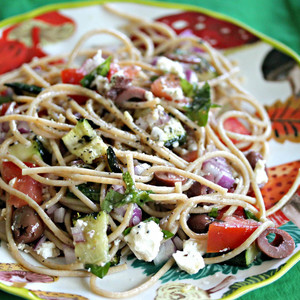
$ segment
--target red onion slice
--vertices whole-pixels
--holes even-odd
[[[222,157],[216,157],[206,160],[203,164],[202,169],[206,174],[210,174],[214,176],[213,182],[223,187],[228,189],[232,187],[235,181],[230,168],[226,161],[226,159]]]
[[[172,254],[176,252],[176,248],[171,238],[162,243],[161,245],[158,253],[154,260],[154,264],[156,265],[160,265],[166,262],[172,255]]]
[[[66,214],[66,209],[63,207],[61,207],[57,209],[54,212],[54,222],[58,223],[62,223],[64,222],[65,212]]]
[[[76,262],[76,257],[74,248],[72,248],[64,244],[63,246],[63,250],[65,258],[67,264],[71,264],[75,262]]]
[[[83,242],[85,242],[86,241],[84,235],[83,230],[79,227],[71,227],[71,232],[73,236],[74,242],[78,243]]]

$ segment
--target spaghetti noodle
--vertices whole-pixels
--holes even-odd
[[[94,30],[85,34],[68,57],[58,56],[38,59],[0,77],[1,91],[12,100],[2,105],[1,128],[1,198],[6,205],[1,214],[6,220],[6,235],[2,237],[7,240],[13,257],[27,269],[44,274],[59,276],[88,276],[94,273],[89,262],[80,257],[77,247],[89,242],[83,228],[75,233],[79,219],[87,226],[89,216],[99,219],[105,212],[107,223],[102,238],[107,247],[106,259],[95,265],[101,268],[117,256],[133,252],[138,258],[142,251],[132,240],[131,232],[140,227],[150,228],[150,224],[169,237],[180,253],[183,241],[192,241],[202,256],[206,253],[205,246],[209,241],[211,224],[227,224],[227,219],[239,223],[241,209],[259,221],[241,221],[251,226],[255,223],[254,230],[234,248],[228,247],[225,254],[214,257],[204,257],[203,264],[225,262],[246,250],[273,223],[266,218],[274,209],[266,211],[259,186],[264,183],[264,162],[268,155],[267,139],[271,131],[269,119],[262,105],[240,86],[237,67],[204,41],[193,36],[176,36],[172,29],[161,23],[149,23],[126,15],[130,22],[126,29],[128,35],[115,30]],[[175,262],[189,273],[198,272],[183,266],[175,257],[165,257],[165,263],[159,272],[139,287],[124,293],[107,292],[97,287],[95,274],[91,276],[90,285],[94,292],[105,297],[116,298],[130,297],[152,286]],[[91,36],[108,34],[119,40],[118,48],[108,46],[79,52],[82,45]],[[34,239],[27,237],[33,234],[23,223],[23,206],[29,206],[35,219],[42,228],[41,234]],[[45,241],[52,243],[60,256],[65,256],[67,264],[61,265],[50,259],[55,253],[46,254],[41,250]],[[31,265],[20,252],[22,247],[46,268]],[[299,176],[294,185],[278,204],[277,210],[291,197],[299,183]],[[210,220],[205,229],[199,229],[201,221],[191,222],[200,216]],[[126,265],[110,266],[110,272],[126,270]],[[76,139],[80,130],[85,131],[75,143],[71,136]],[[67,255],[65,249],[71,251],[73,259]],[[79,59],[84,57],[84,63],[78,66]],[[74,260],[74,245],[78,259]],[[148,217],[155,217],[158,224]],[[159,245],[167,241],[159,239]]]

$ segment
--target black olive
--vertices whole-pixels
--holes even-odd
[[[246,156],[246,157],[250,164],[252,168],[253,169],[254,169],[256,165],[259,160],[263,160],[263,159],[262,155],[258,152],[254,151],[250,151]]]
[[[286,232],[277,228],[267,228],[257,239],[257,244],[261,251],[268,256],[272,258],[284,258],[290,255],[294,251],[295,247],[295,243],[292,237]],[[275,235],[275,238],[270,244],[267,238],[267,236],[272,233],[276,234]]]
[[[12,226],[14,238],[17,243],[29,243],[34,241],[38,239],[42,234],[44,230],[44,225],[42,221],[38,215],[35,210],[28,206],[25,206],[18,208],[14,211],[13,215]]]
[[[192,215],[191,215],[187,222],[187,223],[191,230],[197,233],[206,233],[208,230],[209,224],[214,221],[214,218],[210,217],[206,214],[194,214]]]

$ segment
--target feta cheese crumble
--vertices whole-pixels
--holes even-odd
[[[90,73],[92,71],[101,64],[105,61],[103,57],[102,56],[102,50],[98,50],[96,54],[93,58],[90,58],[86,60],[82,67],[83,71],[87,72],[85,73]]]
[[[137,225],[132,228],[129,234],[124,237],[124,239],[128,244],[130,248],[135,255],[139,260],[143,260],[149,262],[153,260],[158,254],[161,242],[163,239],[163,234],[158,224],[153,221],[147,222],[141,222]]]
[[[264,160],[258,160],[255,166],[254,170],[254,174],[256,181],[258,185],[267,183],[268,181],[268,177],[265,170],[265,165],[266,161]]]
[[[173,100],[180,100],[184,99],[184,95],[181,87],[171,87],[163,86],[163,91],[169,95]]]
[[[57,248],[53,242],[47,241],[49,242],[45,242],[40,245],[37,250],[36,249],[37,254],[41,255],[44,259],[55,257],[57,257],[60,253],[59,249]]]
[[[205,265],[204,260],[202,256],[203,250],[201,246],[196,242],[192,240],[188,240],[183,242],[183,251],[181,251],[177,250],[173,255],[173,259],[174,258],[179,268],[185,271],[190,274],[195,274],[201,269],[205,267]]]
[[[159,70],[166,72],[175,74],[182,78],[185,78],[185,75],[184,70],[182,64],[176,61],[171,60],[166,57],[162,56],[160,56],[157,61],[157,63],[156,65]]]

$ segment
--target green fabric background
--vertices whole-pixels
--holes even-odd
[[[300,0],[161,0],[161,2],[188,4],[202,7],[219,12],[232,17],[265,34],[285,44],[295,51],[300,56]],[[267,300],[271,299],[278,300],[284,299],[293,300],[300,299],[299,278],[300,280],[300,265],[299,263],[286,274],[274,283],[267,286],[251,292],[239,298],[241,300],[254,300],[259,299]],[[24,13],[41,6],[49,4],[71,2],[86,2],[83,0],[0,0],[0,20],[19,14]],[[21,298],[0,291],[0,300],[17,300]]]

